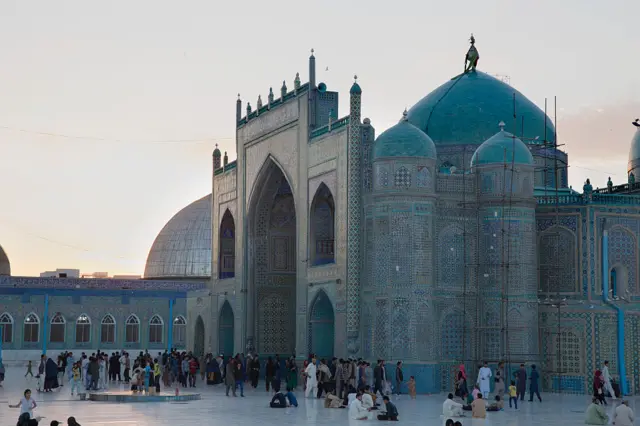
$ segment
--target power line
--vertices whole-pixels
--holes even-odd
[[[0,129],[16,132],[41,136],[57,138],[83,140],[88,140],[98,142],[111,142],[126,143],[149,144],[188,143],[198,143],[213,142],[227,140],[232,140],[235,138],[229,137],[207,137],[191,139],[179,139],[157,140],[138,140],[128,139],[110,138],[90,136],[84,136],[50,132],[40,131],[13,127],[4,125],[0,125]]]

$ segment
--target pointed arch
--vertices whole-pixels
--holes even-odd
[[[317,189],[312,201],[310,211],[310,219],[311,253],[310,253],[313,266],[335,263],[335,203],[334,198],[330,190],[323,181]]]
[[[0,328],[2,333],[1,338],[0,345],[3,343],[12,343],[13,339],[14,321],[13,317],[7,312],[3,312],[0,316]]]
[[[116,334],[116,322],[114,317],[110,314],[106,314],[101,321],[101,344],[114,344],[116,339],[115,340]]]
[[[625,296],[625,293],[635,294],[637,291],[637,276],[638,260],[637,241],[633,232],[623,225],[617,224],[611,227],[608,231],[609,236],[608,255],[609,263],[607,267],[609,271],[615,270],[616,283],[615,288],[617,296]],[[610,290],[613,294],[614,287],[610,285]]]
[[[49,334],[49,343],[65,343],[66,327],[66,320],[61,313],[57,313],[50,319]]]
[[[218,267],[219,279],[233,278],[235,275],[235,240],[236,234],[235,225],[235,221],[232,214],[227,207],[222,217],[219,230],[219,243],[218,248],[219,252]]]
[[[140,343],[140,321],[138,317],[134,314],[130,314],[125,323],[125,343]]]
[[[25,319],[23,325],[23,342],[28,343],[37,343],[39,340],[40,324],[40,320],[35,312],[31,312],[25,316]]]
[[[90,317],[86,314],[82,313],[76,320],[76,327],[75,332],[76,336],[75,338],[77,344],[83,344],[91,342],[91,321]]]
[[[233,310],[228,300],[223,303],[220,311],[218,325],[219,328],[218,333],[219,342],[218,343],[218,349],[219,353],[228,356],[232,356],[234,353],[234,324],[235,322]]]
[[[181,315],[179,315],[174,318],[173,323],[173,338],[174,346],[181,348],[185,346],[186,342],[186,327],[187,323],[185,317]]]
[[[10,276],[11,274],[10,263],[9,259],[4,250],[0,245],[0,276],[5,275]]]
[[[249,201],[247,257],[250,263],[248,272],[249,288],[249,306],[247,322],[256,339],[256,350],[263,354],[290,353],[295,349],[296,307],[296,270],[298,261],[297,250],[297,215],[295,192],[287,175],[273,157],[269,156],[265,161],[254,184]]]
[[[149,343],[162,343],[164,334],[164,322],[161,316],[157,314],[154,314],[149,321],[149,334],[148,339]]]
[[[552,293],[561,292],[574,292],[578,291],[578,260],[577,239],[575,233],[571,230],[563,226],[555,225],[542,232],[538,238],[539,279],[540,291]]]
[[[205,342],[205,325],[202,318],[199,314],[195,323],[193,352],[196,356],[200,356],[204,354]]]
[[[329,360],[334,354],[335,330],[335,318],[333,305],[327,293],[321,288],[315,296],[310,306],[309,325],[309,352],[315,354],[318,359],[324,358]]]

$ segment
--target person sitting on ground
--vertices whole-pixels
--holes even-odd
[[[374,404],[373,400],[370,394],[365,391],[361,391],[362,397],[362,406],[370,410],[376,410],[377,408]]]
[[[23,412],[20,416],[18,420],[17,426],[38,426],[39,421],[43,418],[41,417],[31,418],[30,414],[27,412]]]
[[[585,424],[592,425],[607,425],[609,422],[609,418],[605,411],[604,407],[599,403],[599,399],[593,396],[591,404],[587,407],[585,419]]]
[[[446,426],[454,426],[454,422],[453,419],[450,418],[446,420],[445,425]]]
[[[474,400],[472,404],[471,403],[472,409],[472,417],[475,418],[482,418],[482,419],[486,418],[486,405],[481,393],[478,393],[478,398]]]
[[[481,394],[480,390],[478,385],[476,384],[474,387],[474,388],[471,395],[474,401],[475,400],[478,398],[478,394]]]
[[[362,402],[362,394],[358,393],[355,398],[349,405],[349,418],[353,420],[369,420],[369,410],[363,407]]]
[[[325,408],[346,408],[343,404],[343,400],[334,394],[333,392],[328,392],[326,396],[324,404]]]
[[[354,399],[355,401],[357,393],[356,388],[351,385],[350,384],[346,393],[345,391],[345,398],[343,404],[347,406],[349,406]]]
[[[495,401],[487,407],[487,411],[494,411],[492,412],[498,411],[502,411],[504,408],[504,402],[500,396],[501,395],[496,395],[495,397]]]
[[[463,408],[461,408],[465,411],[472,411],[471,404],[473,401],[473,400],[472,396],[467,393],[462,394]]]
[[[294,407],[298,407],[298,404],[297,399],[291,390],[286,392],[285,397],[287,398],[289,405]]]
[[[389,397],[385,395],[383,398],[383,402],[385,406],[385,411],[377,416],[378,420],[383,420],[398,421],[398,411],[395,405],[390,401]]]
[[[616,408],[614,412],[613,423],[617,426],[633,426],[635,418],[633,411],[628,405],[628,400],[621,400],[621,404]]]
[[[371,391],[371,389],[370,385],[366,385],[364,389],[364,393],[369,394],[367,395],[371,396],[373,403],[375,407],[379,406],[380,405],[376,403],[377,396]]]
[[[460,421],[456,421],[454,424],[454,426],[462,426],[462,423]]]
[[[288,404],[287,405],[287,400],[285,396],[282,392],[278,391],[274,395],[270,403],[270,407],[273,408],[286,408]]]
[[[71,416],[67,418],[67,426],[82,426],[76,421],[75,417]]]
[[[443,417],[460,417],[464,416],[463,411],[463,405],[453,400],[453,393],[449,393],[447,398],[443,404]]]

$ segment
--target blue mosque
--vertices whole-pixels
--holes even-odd
[[[405,376],[415,375],[418,392],[431,393],[452,390],[454,371],[463,362],[471,373],[485,360],[493,367],[503,360],[513,372],[522,363],[538,365],[544,391],[590,394],[593,374],[608,359],[611,373],[626,394],[640,393],[640,287],[639,283],[640,185],[634,180],[640,171],[640,126],[631,142],[626,182],[595,189],[588,180],[580,193],[568,186],[568,157],[557,142],[554,124],[545,112],[512,86],[478,69],[479,56],[472,38],[464,73],[451,78],[398,116],[398,123],[377,136],[372,120],[361,116],[367,93],[356,78],[349,93],[349,112],[339,115],[339,94],[317,80],[314,52],[309,59],[308,82],[302,82],[299,75],[255,103],[236,101],[236,158],[230,163],[227,152],[213,151],[212,193],[181,209],[163,228],[150,249],[143,280],[118,280],[12,277],[7,255],[0,249],[0,338],[4,359],[24,359],[24,353],[61,350],[161,350],[168,347],[227,354],[254,351],[263,356],[283,354],[349,357],[404,362]]]

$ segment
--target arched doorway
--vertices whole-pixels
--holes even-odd
[[[334,354],[334,341],[335,337],[334,326],[334,311],[330,299],[324,291],[320,290],[313,303],[310,311],[309,328],[309,335],[310,343],[309,345],[310,353],[314,353],[318,358],[330,359]]]
[[[261,355],[291,354],[295,351],[296,271],[296,214],[294,198],[290,184],[279,166],[269,157],[259,173],[252,195],[249,213],[250,287],[252,305],[255,316],[250,322],[254,334],[247,337],[255,337],[255,348]]]
[[[205,340],[205,326],[201,316],[198,315],[195,325],[194,344],[193,353],[197,356],[201,356],[204,354]]]
[[[234,316],[233,311],[228,301],[225,301],[220,312],[219,320],[218,349],[219,354],[223,354],[226,358],[234,355]]]

